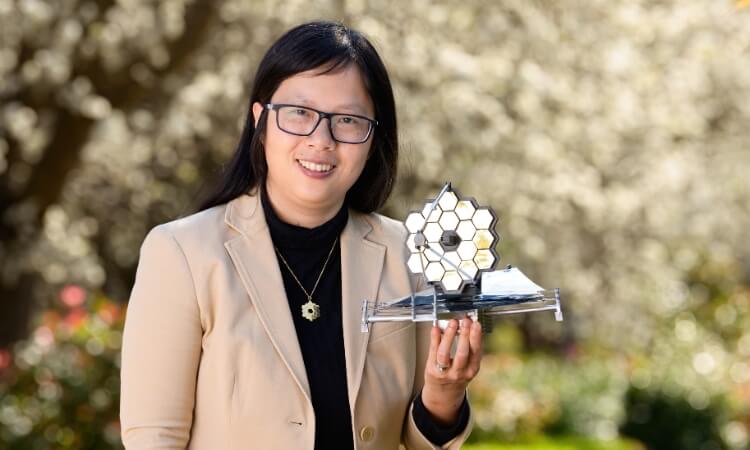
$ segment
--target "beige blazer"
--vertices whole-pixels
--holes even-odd
[[[258,196],[244,195],[224,204],[154,228],[145,238],[125,322],[121,372],[121,421],[123,442],[127,449],[313,449],[316,419],[312,406],[308,382],[281,275]],[[355,447],[359,449],[435,448],[416,428],[411,412],[413,398],[421,388],[429,340],[429,324],[391,322],[372,324],[369,334],[360,332],[362,299],[384,300],[409,294],[411,280],[405,269],[405,231],[401,223],[377,214],[366,215],[352,211],[341,237],[343,333],[349,398]],[[470,432],[471,425],[443,448],[458,449]]]

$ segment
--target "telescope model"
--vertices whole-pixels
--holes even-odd
[[[404,224],[409,233],[405,243],[410,253],[406,266],[411,273],[423,278],[429,287],[405,297],[379,302],[362,300],[362,332],[368,332],[371,323],[389,321],[432,322],[443,329],[450,319],[468,316],[475,321],[480,321],[485,332],[491,332],[495,318],[502,315],[553,310],[556,321],[563,321],[559,289],[544,289],[533,282],[518,269],[509,265],[503,269],[495,270],[499,257],[494,247],[498,239],[495,229],[497,217],[492,207],[479,207],[473,198],[463,198],[448,182],[434,199],[427,202],[422,210],[409,212]]]

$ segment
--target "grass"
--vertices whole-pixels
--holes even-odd
[[[466,444],[462,448],[466,450],[641,450],[645,447],[630,441],[617,440],[611,441],[600,441],[577,437],[539,437],[516,443],[486,443]]]

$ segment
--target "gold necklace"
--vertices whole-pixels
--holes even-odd
[[[315,292],[329,261],[339,237],[336,237],[323,266],[319,274],[312,291],[308,293],[283,256],[275,245],[274,248],[283,263],[306,296],[308,301],[301,308],[303,317],[311,322],[320,317],[320,306],[316,303],[312,301],[312,297]]]

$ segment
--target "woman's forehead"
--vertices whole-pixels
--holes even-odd
[[[373,113],[373,105],[360,71],[355,65],[350,65],[326,73],[325,68],[318,68],[296,74],[284,80],[273,95],[274,101],[292,102],[334,112],[339,111],[357,111],[363,113]]]

